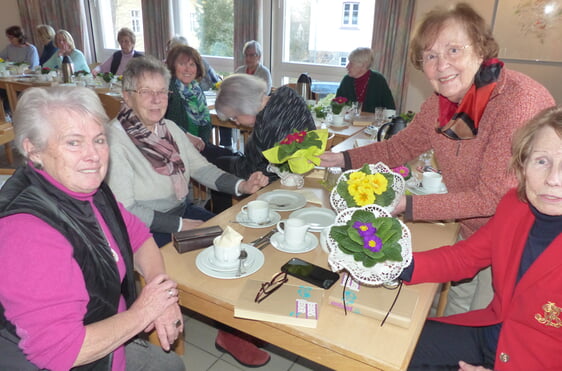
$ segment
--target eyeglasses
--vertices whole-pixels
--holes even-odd
[[[245,57],[256,57],[259,55],[255,53],[251,53],[249,54],[245,54]]]
[[[270,281],[262,283],[261,287],[256,296],[254,301],[257,303],[260,303],[281,287],[284,283],[288,282],[287,273],[283,272],[280,272],[274,275]]]
[[[445,51],[440,53],[432,51],[427,51],[423,52],[422,58],[420,61],[423,63],[424,67],[434,67],[437,63],[440,58],[444,58],[448,61],[452,61],[456,60],[460,58],[464,55],[464,51],[472,45],[468,44],[463,46],[455,45],[451,45],[447,47]]]
[[[153,97],[157,97],[163,99],[168,99],[170,94],[172,93],[171,91],[167,90],[163,90],[155,91],[151,89],[147,88],[140,88],[142,89],[132,90],[127,90],[128,92],[132,92],[137,93],[140,97],[144,99],[148,99]]]

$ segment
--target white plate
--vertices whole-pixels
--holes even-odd
[[[287,247],[282,233],[277,232],[270,238],[271,245],[278,250],[288,253],[303,253],[308,252],[315,249],[318,244],[318,239],[312,233],[308,232],[306,233],[304,241],[299,249],[294,249]]]
[[[289,218],[299,218],[305,221],[305,223],[309,224],[310,226],[309,230],[313,232],[320,232],[320,231],[334,223],[335,218],[336,214],[333,210],[325,208],[313,207],[308,207],[295,211],[289,215]]]
[[[245,266],[245,273],[238,277],[237,275],[238,265],[237,265],[229,270],[224,270],[224,268],[212,266],[209,262],[209,255],[213,253],[212,246],[205,249],[198,254],[195,262],[198,269],[203,273],[213,278],[226,279],[233,279],[245,277],[254,273],[262,267],[264,263],[264,257],[263,253],[251,245],[246,244],[242,244],[243,248],[247,251],[248,257]]]
[[[277,212],[270,210],[269,218],[269,222],[262,224],[258,224],[253,222],[249,220],[247,214],[243,213],[244,212],[239,212],[236,217],[236,221],[240,224],[246,227],[253,228],[264,228],[272,226],[276,224],[281,220],[281,216]]]
[[[446,184],[442,183],[441,188],[438,192],[429,192],[422,187],[424,186],[419,186],[417,185],[417,181],[415,179],[411,178],[406,183],[406,189],[410,191],[412,194],[417,195],[441,194],[449,193],[445,185]]]
[[[301,194],[297,192],[290,191],[284,190],[277,190],[269,192],[263,194],[258,197],[259,200],[263,200],[268,202],[272,210],[281,211],[291,211],[299,209],[305,206],[307,202],[305,197]]]

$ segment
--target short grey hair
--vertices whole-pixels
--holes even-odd
[[[353,50],[349,55],[348,59],[353,63],[361,64],[365,65],[369,69],[373,67],[374,61],[374,54],[372,49],[364,47],[360,47]]]
[[[124,27],[120,29],[117,34],[117,41],[120,42],[120,40],[124,37],[129,37],[133,45],[136,44],[136,36],[132,30],[126,27]]]
[[[102,125],[106,125],[109,119],[98,96],[93,90],[82,87],[49,87],[47,88],[30,88],[25,90],[19,99],[14,115],[13,120],[15,137],[14,142],[19,152],[28,160],[29,156],[23,146],[24,139],[28,139],[39,152],[46,148],[50,132],[55,122],[67,112],[73,112],[85,116],[89,116]]]
[[[261,44],[258,41],[252,40],[245,43],[243,49],[243,54],[246,54],[247,49],[254,49],[256,54],[260,57],[262,56],[262,48]]]
[[[164,63],[152,56],[143,56],[145,57],[134,58],[129,61],[122,75],[122,88],[123,92],[127,91],[136,90],[139,79],[143,77],[144,74],[160,74],[164,79],[167,87],[169,85],[171,77],[170,72]]]
[[[178,35],[176,35],[170,39],[167,43],[166,48],[166,52],[168,52],[173,48],[176,46],[181,45],[189,46],[188,41],[184,36]]]
[[[257,115],[261,109],[263,97],[267,94],[267,85],[263,79],[252,75],[244,74],[233,74],[224,79],[220,86],[215,102],[215,108],[217,112],[217,116],[223,121],[229,118],[223,111],[228,110],[235,112],[240,115]]]

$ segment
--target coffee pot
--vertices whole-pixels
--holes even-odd
[[[382,125],[378,131],[377,135],[377,139],[379,142],[390,138],[397,133],[403,129],[407,127],[407,122],[403,118],[399,116],[394,116],[391,121],[386,123]]]
[[[69,56],[64,56],[62,62],[61,68],[62,72],[62,77],[63,83],[71,83],[72,81],[73,69],[73,65],[71,60]]]
[[[302,73],[299,77],[297,82],[296,89],[297,94],[301,96],[305,101],[313,99],[312,98],[311,85],[312,81],[310,77],[307,73]]]

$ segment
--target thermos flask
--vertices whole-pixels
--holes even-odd
[[[72,81],[73,69],[73,65],[71,60],[69,56],[64,56],[62,61],[62,65],[61,67],[62,73],[63,83],[71,83]]]

